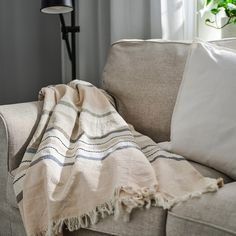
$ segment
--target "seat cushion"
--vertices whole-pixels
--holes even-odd
[[[151,236],[165,236],[165,225],[166,221],[167,211],[161,208],[157,207],[153,207],[149,210],[143,209],[142,210],[138,209],[134,210],[131,215],[130,222],[127,223],[120,219],[120,220],[116,221],[111,217],[106,218],[97,224],[90,227],[90,230],[109,234],[119,236],[132,236],[136,235]]]
[[[185,235],[192,236],[229,236],[236,235],[236,202],[235,198],[236,194],[236,182],[227,184],[217,192],[204,194],[201,198],[194,198],[187,201],[179,204],[175,206],[172,210],[168,212],[167,223],[166,228],[167,236],[181,236]]]
[[[141,209],[143,210],[138,209],[132,212],[131,217],[131,221],[127,223],[122,221],[123,220],[114,221],[113,217],[106,218],[95,225],[90,227],[89,229],[82,229],[72,232],[66,232],[64,236],[81,236],[85,235],[98,236],[106,235],[119,236],[136,236],[134,235],[141,236],[165,236],[165,227],[166,221],[167,211],[164,210],[158,207],[154,207],[148,210]]]

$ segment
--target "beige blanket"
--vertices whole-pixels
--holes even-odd
[[[159,206],[166,209],[172,207],[175,203],[186,200],[191,197],[199,196],[203,193],[217,190],[219,181],[201,176],[183,157],[161,150],[159,146],[149,138],[137,132],[123,120],[114,107],[111,98],[89,83],[76,80],[67,85],[60,85],[43,88],[40,94],[43,101],[43,109],[37,129],[25,153],[14,180],[14,189],[26,231],[28,236],[45,235],[56,235],[62,231],[63,225],[71,231],[97,223],[99,219],[111,214],[129,221],[129,214],[134,208],[141,207]]]

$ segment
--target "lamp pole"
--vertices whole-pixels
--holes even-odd
[[[73,30],[71,34],[71,38],[72,52],[72,58],[71,62],[72,66],[72,80],[76,79],[76,32],[77,32],[76,30]],[[75,8],[75,0],[72,0],[73,9],[74,9],[71,13],[71,27],[74,29],[75,29],[75,21],[76,17]],[[79,32],[79,29],[78,30]]]
[[[76,26],[76,15],[75,4],[75,0],[42,0],[42,6],[41,11],[45,13],[54,14],[59,14],[61,25],[62,38],[65,42],[68,54],[68,56],[71,62],[71,79],[73,80],[77,78],[76,69],[76,33],[81,31],[80,30],[80,26]],[[71,16],[71,24],[70,26],[66,26],[63,14],[68,12],[70,12]],[[71,39],[69,40],[68,34],[71,33]]]

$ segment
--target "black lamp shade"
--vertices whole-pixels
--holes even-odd
[[[51,14],[58,14],[70,12],[74,9],[73,8],[72,0],[42,0],[41,8],[41,12]]]

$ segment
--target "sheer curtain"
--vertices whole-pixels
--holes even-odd
[[[196,35],[196,25],[197,0],[161,0],[161,11],[162,33],[162,39],[184,40],[189,40],[193,39]]]
[[[79,12],[77,19],[82,31],[78,34],[77,49],[77,68],[78,74],[77,79],[85,80],[97,85],[99,85],[99,81],[111,43],[120,39],[129,38],[148,39],[153,38],[176,39],[191,39],[194,37],[195,13],[195,0],[77,0],[76,3],[77,12]],[[62,49],[63,78],[63,82],[70,82],[70,65],[64,45]]]

